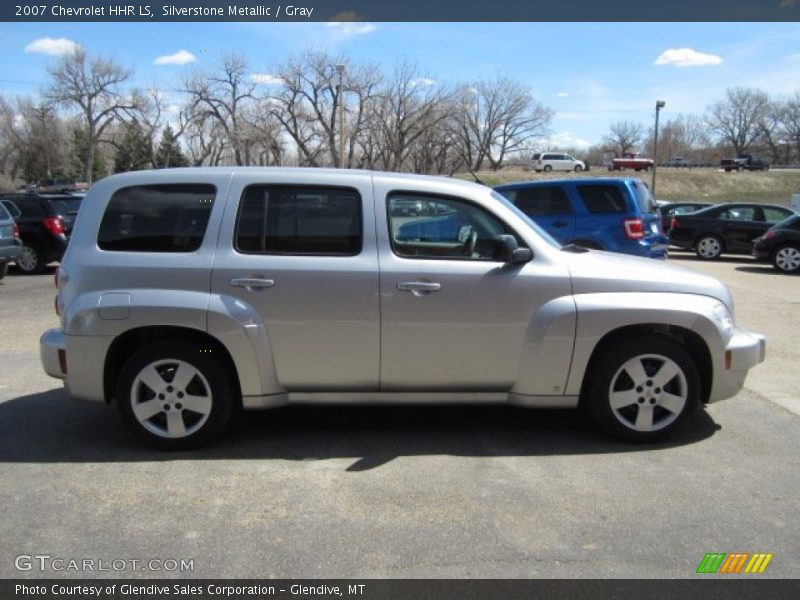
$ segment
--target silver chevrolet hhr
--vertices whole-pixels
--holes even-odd
[[[197,446],[221,432],[236,408],[261,409],[295,403],[389,403],[498,402],[533,407],[582,407],[608,432],[637,442],[658,439],[679,427],[699,405],[731,397],[741,389],[748,369],[764,360],[765,338],[734,326],[732,295],[718,280],[658,261],[558,245],[506,199],[486,187],[453,179],[361,171],[269,168],[200,168],[134,172],[99,181],[85,198],[57,279],[56,308],[62,324],[41,337],[41,358],[46,373],[63,381],[74,398],[117,404],[127,422],[149,441],[168,449]]]

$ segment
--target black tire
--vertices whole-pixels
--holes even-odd
[[[681,426],[700,407],[701,387],[700,378],[695,362],[687,350],[677,343],[662,337],[652,335],[628,338],[603,349],[593,362],[581,399],[582,406],[604,431],[618,438],[633,442],[652,442],[664,439]],[[638,359],[646,379],[642,382],[635,382],[624,367]],[[663,384],[663,389],[657,385],[660,369],[666,366],[678,369],[677,373]],[[631,404],[622,406],[626,400],[612,408],[612,393],[623,398],[630,393],[633,397]],[[651,429],[636,429],[640,414],[644,417],[649,414]],[[647,418],[643,418],[641,428],[647,423]],[[684,400],[680,406],[676,398]],[[667,406],[676,409],[668,411]]]
[[[138,435],[157,448],[168,450],[184,450],[201,446],[220,434],[229,421],[237,403],[237,392],[230,373],[223,362],[204,346],[178,339],[155,342],[140,349],[130,357],[121,370],[116,387],[116,399],[118,407],[127,423]],[[157,395],[155,390],[137,380],[147,366],[155,366],[164,375],[158,383],[164,385],[161,396]],[[180,368],[187,364],[199,373],[186,382],[182,389],[173,389],[170,385]],[[195,412],[181,404],[191,398],[207,398],[210,394],[210,409],[207,413]],[[161,407],[151,416],[141,421],[134,412],[134,407],[153,401]],[[172,418],[181,423],[184,433],[169,438]],[[170,366],[171,360],[178,367]]]
[[[712,234],[706,234],[698,238],[695,243],[695,251],[698,257],[704,260],[717,260],[725,250],[724,242],[719,236]]]
[[[574,171],[577,173],[579,173],[583,171],[583,169],[580,164],[576,165],[575,164]]]
[[[543,168],[544,172],[548,173],[552,171],[552,166],[550,165],[545,165]]]
[[[779,272],[792,274],[795,273],[800,273],[800,262],[797,261],[800,256],[800,245],[791,243],[779,246],[772,254],[772,261],[773,265]]]
[[[20,256],[16,261],[16,265],[19,271],[25,274],[41,274],[46,269],[46,259],[44,253],[38,246],[33,245],[27,246],[27,245],[22,248],[24,256]]]
[[[4,263],[0,263],[0,280],[1,280],[7,275],[8,269],[8,263],[6,262],[2,262]]]

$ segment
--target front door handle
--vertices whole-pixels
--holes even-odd
[[[414,281],[409,282],[397,282],[397,289],[399,290],[412,292],[416,296],[425,295],[432,292],[439,291],[441,288],[441,284],[436,282]]]
[[[273,287],[275,284],[274,280],[270,279],[254,278],[235,278],[230,281],[230,285],[237,287],[244,287],[246,290],[251,292],[260,290],[260,289]]]

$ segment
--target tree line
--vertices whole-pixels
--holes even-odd
[[[673,157],[681,157],[697,164],[718,165],[721,157],[745,154],[759,154],[774,164],[800,164],[800,90],[787,97],[773,97],[759,88],[733,87],[728,89],[723,98],[711,104],[702,115],[689,115],[681,114],[663,121],[659,127],[658,153],[660,162]],[[628,120],[612,123],[602,143],[584,151],[584,156],[600,165],[605,155],[612,154],[617,156],[637,150],[650,155],[654,146],[654,125]]]
[[[425,76],[416,64],[400,62],[387,74],[372,64],[322,51],[310,51],[294,56],[277,65],[273,75],[255,75],[244,57],[233,54],[224,55],[210,67],[191,70],[167,92],[130,87],[134,72],[114,60],[78,49],[47,67],[48,82],[39,97],[0,98],[0,171],[8,180],[34,182],[61,177],[90,182],[112,172],[177,166],[260,165],[338,166],[423,173],[437,173],[500,168],[509,157],[529,148],[548,134],[554,112],[535,98],[525,84],[502,76],[460,84],[439,83]]]
[[[613,123],[602,143],[589,148],[552,148],[547,141],[555,111],[537,99],[526,84],[501,75],[464,83],[444,83],[428,78],[415,63],[399,62],[388,73],[373,64],[324,51],[309,51],[284,59],[269,75],[255,74],[244,56],[225,54],[209,67],[190,70],[168,90],[134,88],[133,71],[117,61],[79,48],[48,66],[46,84],[38,96],[0,97],[0,171],[7,185],[58,178],[90,182],[113,172],[181,166],[258,165],[336,166],[435,174],[496,169],[526,161],[535,148],[568,151],[596,165],[607,157],[637,150],[649,154],[653,143],[653,126],[632,120]],[[773,162],[800,161],[800,92],[789,98],[775,98],[756,88],[731,88],[702,115],[680,115],[663,121],[659,134],[659,158],[681,156],[699,163],[716,161],[720,155],[765,151]]]

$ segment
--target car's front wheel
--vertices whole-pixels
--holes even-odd
[[[175,450],[193,448],[205,443],[220,433],[229,421],[236,402],[236,389],[227,368],[205,347],[180,340],[167,340],[153,343],[140,349],[125,364],[118,379],[116,397],[119,408],[129,425],[150,443],[162,449]]]
[[[697,256],[706,260],[714,260],[719,258],[723,251],[723,244],[720,238],[714,235],[708,235],[702,237],[696,242],[695,249]]]
[[[795,273],[800,272],[800,246],[791,244],[787,244],[778,248],[773,255],[773,265],[780,271],[786,273]]]
[[[585,391],[583,401],[598,424],[609,433],[630,441],[645,442],[662,439],[681,425],[700,405],[700,378],[693,358],[681,345],[661,337],[648,336],[623,340],[603,353],[594,363]]]
[[[581,172],[583,169],[581,165],[579,164],[577,164],[576,166],[575,164],[574,171],[577,173]]]

